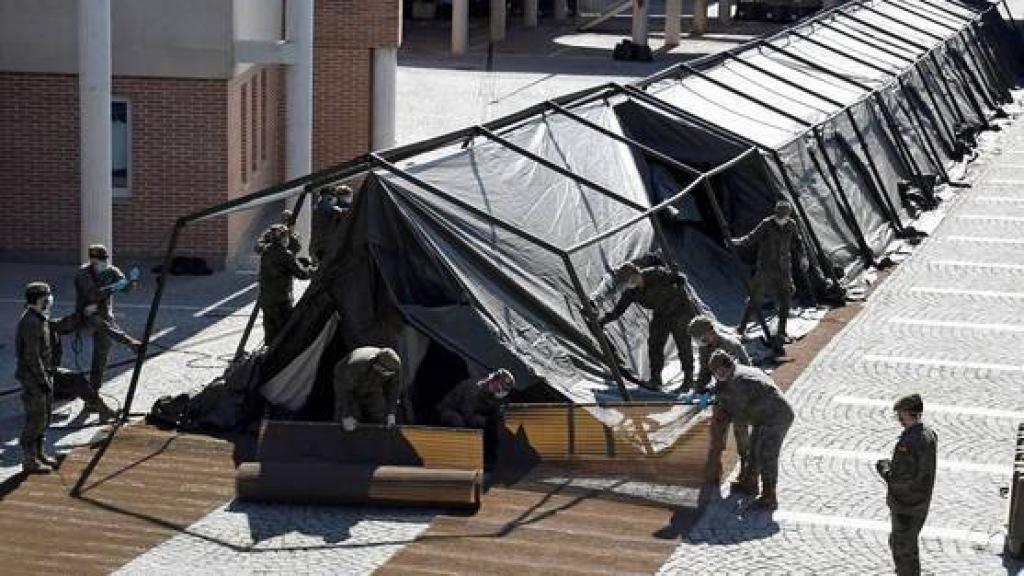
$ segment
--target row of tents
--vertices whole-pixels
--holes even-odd
[[[181,219],[178,227],[248,209],[341,181],[360,186],[349,222],[331,241],[330,251],[283,332],[261,358],[257,388],[268,402],[297,416],[315,419],[330,417],[332,365],[348,350],[365,345],[396,347],[403,360],[403,377],[415,421],[429,422],[433,404],[460,379],[499,367],[510,368],[522,386],[539,383],[527,396],[600,404],[612,400],[657,398],[632,386],[630,379],[646,378],[647,315],[635,308],[604,332],[591,319],[614,299],[597,297],[618,265],[656,250],[688,276],[695,295],[721,323],[736,324],[745,300],[745,258],[727,240],[750,231],[781,197],[795,205],[806,256],[795,263],[804,299],[848,282],[882,257],[892,240],[910,232],[914,215],[970,148],[972,134],[987,127],[1011,100],[1022,62],[1019,36],[994,3],[943,0],[866,0],[847,3],[770,37],[713,56],[679,64],[631,86],[609,84],[544,102],[515,114],[430,140],[363,156],[345,164]]]

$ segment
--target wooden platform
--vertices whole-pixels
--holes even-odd
[[[69,492],[93,452],[84,448],[73,451],[54,474],[14,478],[5,485],[0,501],[0,555],[3,559],[1,572],[6,575],[35,574],[107,574],[183,529],[232,498],[234,477],[233,444],[224,441],[198,436],[179,435],[142,426],[129,426],[121,430],[79,498],[70,497]]]

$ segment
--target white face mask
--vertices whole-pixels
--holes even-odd
[[[510,391],[509,389],[502,387],[492,393],[495,397],[495,398],[500,400],[505,398],[509,395]]]
[[[54,298],[52,294],[45,297],[41,305],[41,309],[44,313],[49,312],[52,308],[54,302]]]
[[[98,273],[101,273],[105,271],[109,268],[109,264],[107,261],[99,260],[95,260],[93,263],[94,270]]]
[[[788,219],[788,217],[775,215],[773,218],[776,223],[780,225],[783,225]]]

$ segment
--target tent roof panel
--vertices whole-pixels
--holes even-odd
[[[735,61],[727,61],[706,72],[708,76],[743,93],[803,119],[809,123],[816,123],[835,111],[836,107],[826,101],[791,86],[755,69]],[[683,79],[684,84],[690,79]]]

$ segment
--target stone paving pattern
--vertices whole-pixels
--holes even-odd
[[[1008,151],[985,160],[979,180],[970,188],[956,190],[948,202],[948,214],[933,233],[870,298],[863,311],[820,354],[787,394],[798,415],[784,446],[780,469],[779,508],[774,517],[762,512],[744,512],[742,503],[734,497],[716,500],[662,569],[661,574],[892,574],[887,535],[889,518],[884,485],[874,471],[873,454],[888,456],[900,432],[888,405],[855,400],[893,401],[903,394],[918,392],[924,397],[926,422],[938,431],[940,466],[931,510],[921,544],[923,571],[935,574],[1017,574],[1022,566],[1001,557],[1007,502],[999,490],[1009,485],[1017,425],[1024,417],[1024,361],[1024,244],[962,241],[955,236],[1024,240],[1024,155],[1013,150],[1024,150],[1024,125],[1007,125],[999,140]],[[953,408],[929,413],[929,403]],[[958,410],[954,408],[1000,410],[1008,413]],[[1016,184],[990,182],[1017,179]],[[965,267],[948,262],[976,263]]]

